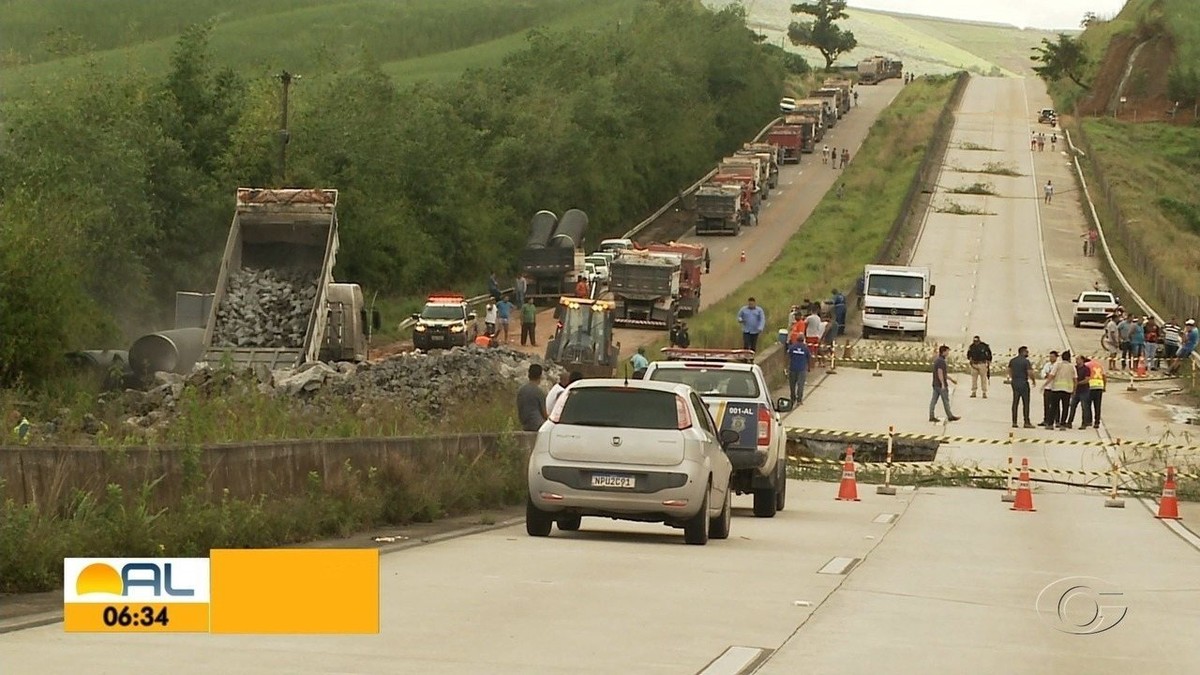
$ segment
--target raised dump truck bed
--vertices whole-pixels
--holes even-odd
[[[214,366],[227,362],[238,368],[265,364],[269,368],[291,367],[320,358],[328,319],[327,300],[339,243],[336,211],[337,189],[274,189],[238,188],[236,206],[223,257],[211,309],[205,329],[201,362]]]

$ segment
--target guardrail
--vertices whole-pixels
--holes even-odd
[[[672,207],[678,203],[682,197],[692,193],[716,174],[718,170],[715,168],[669,201],[658,210],[624,234],[623,238],[632,239]],[[782,120],[782,117],[776,117],[759,131],[751,142],[759,142],[770,129]]]
[[[1112,255],[1102,222],[1097,212],[1078,158],[1082,152],[1074,143],[1069,130],[1064,127],[1062,132],[1071,151],[1072,161],[1088,206],[1088,214],[1093,225],[1097,230],[1106,261],[1117,280],[1121,285],[1135,301],[1155,318],[1159,325],[1165,325],[1165,318],[1139,294],[1121,271]],[[1192,360],[1193,386],[1195,382],[1195,374],[1200,368],[1200,354],[1194,353],[1190,356]]]

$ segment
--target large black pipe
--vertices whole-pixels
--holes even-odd
[[[577,248],[582,246],[582,237],[588,225],[588,215],[580,209],[569,209],[559,222],[549,245],[564,248]]]
[[[153,333],[139,338],[129,350],[130,367],[138,377],[147,377],[161,371],[182,374],[190,373],[203,352],[204,328],[184,328]]]
[[[558,221],[557,215],[547,210],[541,210],[534,215],[531,222],[531,232],[526,244],[526,248],[542,248],[546,247]]]

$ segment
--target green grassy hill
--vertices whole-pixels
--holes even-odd
[[[22,96],[38,84],[85,71],[91,63],[103,71],[165,72],[179,33],[189,24],[213,22],[212,43],[216,65],[232,67],[249,76],[270,74],[284,68],[311,79],[367,54],[401,80],[454,77],[468,67],[494,65],[507,54],[523,45],[528,30],[584,27],[631,16],[637,0],[323,0],[257,0],[251,3],[236,3],[231,0],[200,0],[183,4],[129,0],[10,0],[0,3],[0,45],[0,88],[9,96]]]
[[[841,25],[855,34],[859,47],[838,59],[838,64],[851,65],[871,55],[881,54],[899,58],[912,72],[942,74],[965,70],[983,74],[1006,75],[1031,75],[1030,49],[1046,37],[1052,37],[1054,32],[997,24],[972,22],[851,8]],[[811,64],[822,65],[824,61],[815,49],[792,47],[786,40],[787,25],[798,17],[790,12],[791,0],[759,0],[746,4],[749,10],[748,24],[775,44],[780,44],[805,56]],[[706,0],[706,5],[718,7],[734,4],[740,0]]]

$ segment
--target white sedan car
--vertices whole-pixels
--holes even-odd
[[[528,464],[527,534],[547,537],[556,521],[560,530],[578,530],[583,516],[661,523],[683,529],[685,543],[703,545],[711,538],[727,539],[731,525],[730,480],[732,465],[723,448],[738,440],[737,432],[718,430],[705,404],[689,386],[683,384],[612,379],[587,379],[572,383],[558,399],[548,421],[540,429]]]

